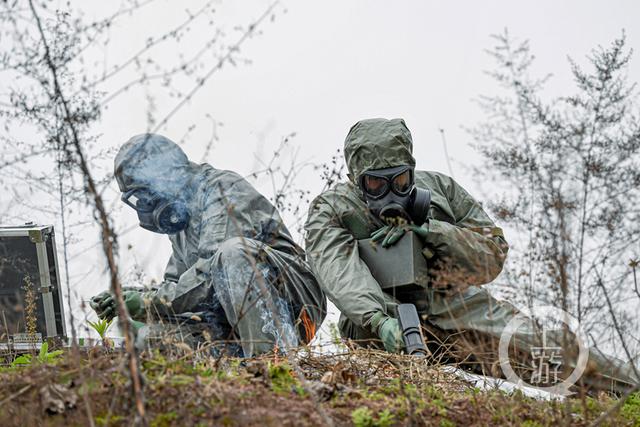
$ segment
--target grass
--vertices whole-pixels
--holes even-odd
[[[622,407],[621,412],[624,417],[629,420],[636,420],[636,425],[640,427],[640,392],[630,396]]]
[[[509,395],[497,390],[482,391],[437,367],[428,366],[409,357],[362,350],[336,356],[299,354],[295,359],[299,372],[282,356],[264,357],[254,359],[171,357],[157,353],[142,355],[147,419],[150,426],[197,425],[274,425],[324,425],[324,414],[337,426],[380,427],[415,425],[447,427],[466,425],[498,425],[534,427],[559,425],[587,426],[601,414],[616,403],[615,399],[605,396],[559,402],[538,401],[518,393]],[[96,426],[130,425],[134,413],[122,354],[95,349],[81,355],[79,364],[71,361],[78,359],[69,355],[58,356],[55,364],[35,363],[18,367],[5,367],[0,373],[0,426],[26,425],[89,425],[90,416]],[[614,426],[640,426],[640,394],[631,396],[607,424]],[[42,387],[56,384],[57,392],[75,394],[78,398],[61,413],[54,413],[43,404]],[[299,373],[306,379],[302,384]]]

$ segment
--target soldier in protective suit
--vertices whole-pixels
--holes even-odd
[[[489,374],[498,374],[497,348],[501,333],[519,311],[512,305],[495,299],[480,286],[494,280],[502,270],[508,249],[503,233],[470,195],[450,177],[440,173],[415,170],[415,160],[412,154],[412,137],[403,120],[370,119],[358,122],[350,130],[344,143],[344,153],[349,173],[349,182],[341,183],[320,195],[312,202],[305,227],[307,257],[322,289],[341,312],[339,326],[342,336],[370,345],[382,343],[387,351],[398,352],[403,348],[402,332],[396,319],[398,302],[415,304],[431,341],[438,341],[440,345],[429,347],[436,352],[448,347],[447,355],[459,362],[463,360]],[[408,229],[419,235],[424,246],[423,253],[430,267],[430,284],[428,288],[395,297],[383,291],[359,255],[358,240],[370,238],[385,247],[392,247]],[[584,381],[599,389],[627,386],[637,381],[630,369],[596,351],[590,351],[589,366],[597,372]],[[542,344],[533,322],[526,322],[517,329],[514,339],[525,355]],[[431,200],[419,207],[420,191],[430,190]]]
[[[167,335],[177,335],[193,346],[204,338],[234,342],[231,353],[247,357],[277,349],[285,349],[309,342],[326,314],[326,300],[307,264],[303,250],[296,245],[274,206],[244,179],[234,172],[216,169],[209,165],[191,163],[178,145],[161,135],[144,134],[133,137],[122,146],[115,159],[115,174],[124,202],[136,211],[142,228],[169,236],[173,251],[161,284],[153,289],[125,288],[124,297],[130,315],[138,324],[137,346],[144,346]],[[91,305],[101,319],[115,316],[115,302],[107,291],[91,299]]]

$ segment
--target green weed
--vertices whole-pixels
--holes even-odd
[[[351,415],[352,421],[355,427],[372,427],[374,424],[373,416],[371,410],[366,407],[359,407],[353,411]]]
[[[32,354],[26,354],[18,356],[12,363],[13,368],[14,367],[22,365],[31,365],[37,363],[46,364],[50,364],[54,363],[59,360],[63,353],[63,350],[57,350],[50,352],[48,350],[48,342],[43,342],[41,346],[40,351],[35,359]]]
[[[89,321],[88,322],[88,323],[98,334],[103,341],[104,341],[106,337],[106,333],[107,333],[112,324],[114,319],[112,318],[111,320],[101,319],[95,322]]]
[[[632,421],[635,421],[635,425],[640,426],[640,392],[630,395],[627,399],[621,410],[621,413],[623,417]]]
[[[395,420],[395,415],[388,409],[379,412],[375,418],[373,414],[369,408],[365,407],[359,407],[353,411],[351,415],[352,421],[355,427],[388,427],[392,426]]]
[[[176,424],[175,422],[178,418],[178,414],[174,411],[173,411],[162,414],[159,414],[151,421],[150,426],[153,427],[166,427],[171,426]]]
[[[271,383],[271,388],[277,393],[290,393],[295,387],[299,385],[290,366],[286,363],[274,364],[269,363],[268,368],[268,372]]]
[[[378,418],[376,422],[375,420],[375,426],[380,427],[389,427],[393,424],[395,416],[387,409],[384,410],[378,413]]]
[[[97,426],[105,426],[117,424],[121,423],[125,421],[126,421],[126,417],[118,415],[113,414],[109,417],[105,416],[96,416],[94,421]]]

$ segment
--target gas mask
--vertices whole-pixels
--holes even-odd
[[[185,229],[189,223],[190,217],[189,211],[185,202],[180,199],[171,200],[147,188],[135,188],[124,193],[121,198],[123,202],[136,210],[140,223],[141,227],[156,233],[165,234],[175,234]]]
[[[363,191],[369,210],[387,224],[398,224],[398,222],[411,222],[417,225],[422,225],[427,219],[431,198],[429,190],[415,187],[413,169],[407,165],[368,171],[360,177],[360,187]]]

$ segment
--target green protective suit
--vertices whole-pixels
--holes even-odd
[[[344,337],[368,342],[377,339],[370,320],[378,311],[395,318],[397,302],[414,303],[428,328],[442,341],[464,336],[463,342],[475,344],[476,350],[482,342],[495,350],[501,333],[505,326],[519,311],[512,305],[498,301],[479,286],[491,282],[501,272],[508,248],[502,232],[472,197],[450,177],[437,172],[415,171],[416,186],[430,190],[431,197],[425,255],[434,271],[431,288],[402,295],[400,301],[382,290],[359,255],[357,241],[368,237],[384,224],[368,210],[363,194],[355,183],[365,171],[405,165],[414,166],[411,135],[403,120],[370,119],[361,121],[352,127],[345,141],[344,152],[349,172],[350,182],[341,183],[320,195],[312,202],[305,227],[307,257],[323,290],[341,312],[340,331]],[[594,351],[589,358],[607,378],[627,384],[633,382],[629,369],[618,369],[621,365],[604,357],[601,353]],[[528,323],[519,328],[515,339],[526,351],[540,344],[539,337],[532,324]],[[609,388],[611,381],[590,381],[600,388]],[[467,359],[474,348],[473,344],[461,358]],[[486,366],[496,364],[496,359],[489,356]],[[454,292],[441,290],[454,284]],[[470,358],[479,361],[483,358],[476,355]]]
[[[120,150],[115,163],[115,173],[122,192],[137,187],[151,188],[167,197],[186,201],[190,217],[187,229],[169,236],[173,251],[165,272],[164,281],[156,287],[143,293],[152,317],[150,324],[141,329],[137,341],[140,345],[155,338],[159,339],[166,330],[182,329],[181,335],[197,340],[204,332],[214,340],[239,340],[245,357],[310,341],[326,315],[326,299],[306,262],[304,252],[293,240],[275,207],[243,178],[234,172],[216,169],[207,164],[199,165],[189,162],[179,146],[159,135],[145,134],[134,138]]]

